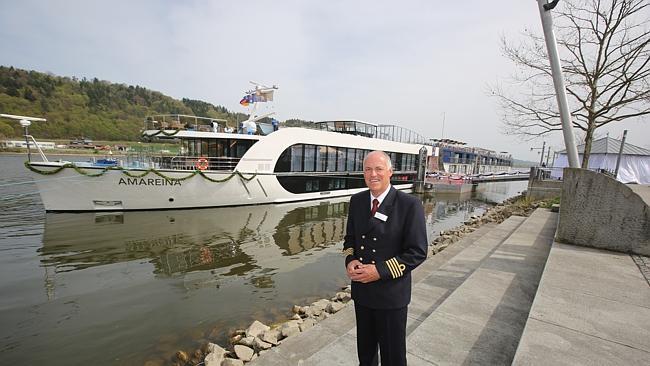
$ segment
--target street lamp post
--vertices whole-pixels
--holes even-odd
[[[539,165],[542,166],[544,158],[545,146],[546,145],[545,141],[543,141],[543,145],[541,148],[535,147],[531,147],[530,149],[531,151],[536,150],[542,149],[541,150],[540,159]],[[550,151],[550,146],[549,149]]]
[[[554,0],[549,3],[548,0],[537,0],[546,44],[552,73],[553,81],[556,93],[565,144],[568,158],[569,166],[573,168],[579,168],[578,155],[577,148],[574,141],[571,122],[571,116],[569,110],[565,84],[557,48],[557,44],[553,30],[553,21],[551,11],[557,4],[559,0]]]

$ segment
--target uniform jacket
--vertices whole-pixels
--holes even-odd
[[[411,297],[411,271],[426,259],[428,245],[427,240],[424,212],[421,202],[415,197],[397,190],[393,186],[377,210],[378,214],[370,218],[370,191],[364,191],[351,196],[343,251],[346,256],[345,265],[354,259],[366,264],[375,264],[380,276],[379,280],[369,283],[352,282],[352,297],[356,304],[375,309],[393,309],[407,306]]]

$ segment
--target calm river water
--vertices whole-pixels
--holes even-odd
[[[306,304],[323,297],[329,297],[347,283],[340,251],[345,228],[348,198],[277,205],[176,211],[130,212],[115,214],[82,214],[45,213],[35,186],[23,165],[24,156],[0,154],[0,365],[46,364],[51,365],[141,365],[148,360],[168,360],[179,349],[191,351],[207,340],[225,345],[229,330],[246,327],[255,319],[270,323],[287,319],[292,304]],[[473,214],[480,214],[493,202],[499,202],[525,189],[526,182],[488,184],[478,197],[462,200],[457,197],[423,198],[430,239],[442,230],[456,226]],[[67,160],[86,160],[81,157],[66,157]]]

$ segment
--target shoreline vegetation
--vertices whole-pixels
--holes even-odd
[[[115,141],[99,141],[98,144],[102,146],[108,146],[108,149],[72,148],[64,148],[42,149],[46,156],[52,155],[83,156],[104,156],[123,157],[144,151],[152,153],[159,153],[167,155],[177,155],[179,152],[179,144],[169,143],[158,143]],[[27,155],[27,149],[19,147],[0,147],[0,154],[5,155]],[[38,149],[35,147],[31,147],[31,154],[38,154]],[[126,151],[113,148],[118,146],[128,147]]]
[[[256,319],[246,329],[226,330],[220,332],[226,332],[229,340],[228,345],[219,345],[207,340],[198,348],[190,351],[184,350],[178,350],[172,354],[161,355],[162,358],[149,359],[145,362],[144,366],[159,366],[163,365],[184,366],[203,364],[207,366],[230,366],[243,365],[254,360],[260,355],[275,347],[279,346],[286,338],[298,336],[321,321],[344,309],[351,301],[350,285],[332,292],[331,295],[306,305],[295,305],[286,311],[288,320],[280,319],[269,325],[264,324]],[[441,252],[481,226],[488,223],[501,223],[512,215],[523,216],[528,216],[538,207],[550,208],[553,204],[558,203],[557,199],[538,201],[529,201],[524,191],[522,194],[511,198],[490,208],[480,216],[473,216],[458,227],[440,232],[429,244],[429,258]]]

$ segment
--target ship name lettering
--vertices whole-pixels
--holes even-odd
[[[181,186],[181,182],[167,179],[159,178],[120,178],[118,185],[134,185],[157,186],[177,186],[175,185]]]

